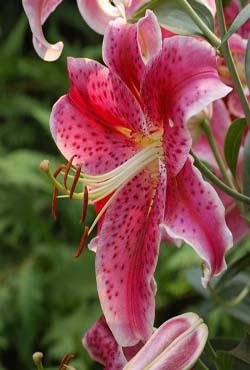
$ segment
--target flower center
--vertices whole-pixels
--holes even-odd
[[[108,172],[98,175],[91,175],[81,171],[81,167],[79,165],[74,171],[74,175],[69,174],[69,168],[70,170],[73,157],[67,166],[62,166],[52,174],[50,170],[48,161],[43,161],[40,166],[43,171],[47,174],[56,190],[56,197],[58,198],[67,197],[71,199],[79,199],[84,201],[84,210],[86,210],[87,205],[95,203],[107,197],[110,197],[99,213],[88,231],[88,235],[90,234],[119,191],[131,180],[146,167],[152,174],[152,181],[154,181],[155,176],[158,172],[158,167],[157,160],[161,158],[163,151],[161,142],[162,134],[160,130],[146,137],[139,134],[132,135],[136,145],[139,150],[136,154],[118,167]],[[61,173],[62,174],[61,170],[64,171],[64,185],[56,179],[56,176]],[[77,182],[81,184],[84,190],[83,192],[75,192]],[[72,178],[72,183],[71,188],[66,187],[67,178]],[[58,195],[59,192],[63,195]]]

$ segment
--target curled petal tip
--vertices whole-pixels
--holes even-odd
[[[35,49],[37,53],[44,61],[51,62],[56,61],[60,56],[62,52],[64,46],[63,42],[60,41],[55,44],[50,44],[44,40],[38,40],[38,39],[34,37],[33,40],[33,44]]]

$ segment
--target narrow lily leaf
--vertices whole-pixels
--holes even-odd
[[[242,137],[243,132],[245,127],[247,123],[245,118],[241,118],[236,120],[230,125],[230,126],[227,133],[224,146],[224,150],[225,158],[230,169],[233,175],[236,176],[236,169],[238,156]]]
[[[250,252],[249,252],[228,266],[228,268],[224,273],[215,286],[216,291],[217,290],[223,287],[224,285],[229,283],[231,279],[235,278],[237,274],[238,274],[249,268],[250,264]]]
[[[235,357],[248,364],[250,364],[250,334],[248,333],[247,333],[244,339],[240,342],[238,346],[231,351],[231,352]]]
[[[245,70],[247,83],[249,90],[250,88],[250,40],[249,38],[246,51],[245,62]]]
[[[221,41],[221,45],[222,44],[226,41],[250,18],[250,4],[247,4],[237,16],[231,25],[227,32],[224,36]]]
[[[171,31],[177,34],[184,35],[195,35],[204,36],[202,32],[199,28],[181,6],[176,0],[168,0],[156,6],[152,9],[157,16],[159,21],[164,28],[164,25]],[[207,6],[194,0],[190,0],[189,3],[208,27],[212,30],[214,29],[214,24],[213,17]]]
[[[245,141],[244,148],[243,168],[243,193],[247,195],[250,195],[250,133],[248,133]],[[249,222],[250,218],[250,205],[248,204],[244,204],[244,209],[246,218]]]

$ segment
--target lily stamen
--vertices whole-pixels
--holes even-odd
[[[70,159],[65,167],[64,178],[64,185],[67,190],[67,180],[71,167],[72,169],[72,164],[74,159],[76,156],[77,155],[73,155]]]
[[[76,259],[77,258],[81,255],[87,240],[89,235],[89,228],[86,226],[85,225],[84,231],[82,236],[77,250],[75,254]]]
[[[72,185],[70,189],[70,191],[69,198],[72,199],[73,195],[79,179],[81,171],[81,165],[78,165],[76,171]]]
[[[88,190],[86,185],[84,188],[83,203],[82,208],[81,223],[83,224],[85,221],[87,213],[88,201]]]

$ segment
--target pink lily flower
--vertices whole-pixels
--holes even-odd
[[[250,229],[244,218],[241,216],[241,212],[234,199],[223,192],[219,188],[215,188],[220,197],[225,207],[226,213],[226,222],[233,236],[234,244],[236,244],[242,240],[246,236],[250,234]],[[210,123],[213,135],[222,158],[224,158],[224,143],[227,131],[231,123],[231,119],[229,113],[223,100],[219,100],[213,103],[213,112]],[[213,171],[217,176],[221,177],[220,171],[217,162],[216,162],[206,136],[204,132],[198,128],[199,124],[198,121],[196,127],[192,131],[194,132],[196,128],[195,140],[193,144],[193,149],[199,158],[209,164]],[[238,161],[239,175],[239,179],[241,178],[242,162],[242,153],[240,153]]]
[[[125,19],[130,17],[142,6],[151,0],[113,0],[113,6],[109,0],[77,0],[79,10],[86,23],[97,32],[103,34],[110,21],[114,20],[119,17],[123,17]],[[31,30],[33,34],[33,44],[36,51],[39,56],[46,61],[56,61],[60,56],[63,49],[63,42],[60,41],[55,44],[51,44],[46,40],[42,30],[42,26],[48,17],[63,0],[22,0],[23,7],[27,16]]]
[[[103,216],[97,238],[92,244],[96,250],[96,270],[97,286],[102,309],[108,324],[117,342],[123,346],[131,346],[141,341],[146,341],[151,334],[154,320],[156,286],[153,276],[158,258],[162,227],[173,238],[186,240],[208,265],[202,280],[205,286],[212,276],[221,272],[225,267],[225,251],[232,246],[232,236],[225,223],[224,208],[217,194],[211,185],[203,180],[188,154],[191,146],[191,137],[186,125],[189,118],[200,111],[213,101],[228,94],[230,88],[223,84],[218,77],[214,50],[206,43],[187,37],[177,36],[164,40],[162,49],[158,50],[161,32],[154,14],[149,11],[137,24],[128,25],[121,18],[110,24],[104,39],[103,54],[107,67],[88,59],[68,59],[68,68],[71,85],[69,92],[54,105],[50,121],[52,135],[60,151],[68,159],[75,155],[73,164],[81,167],[83,185],[88,187],[89,200],[95,204],[104,203],[89,233]],[[190,55],[196,56],[190,65]]]
[[[150,369],[151,370],[159,370],[174,369],[178,370],[191,369],[201,354],[205,345],[208,335],[208,331],[207,327],[199,316],[193,313],[186,313],[168,320],[157,329],[143,346],[142,342],[139,346],[130,348],[121,347],[115,340],[104,318],[99,319],[89,330],[85,335],[83,339],[83,344],[89,353],[92,359],[104,365],[106,370],[117,370],[122,369],[127,370],[131,369],[136,370]]]

